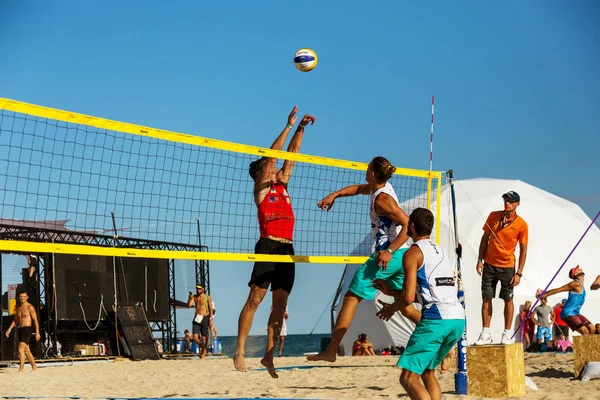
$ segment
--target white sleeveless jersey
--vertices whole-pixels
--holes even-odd
[[[385,186],[371,193],[370,198],[370,215],[372,231],[373,231],[374,243],[373,251],[377,251],[384,250],[395,240],[402,228],[402,225],[397,224],[388,217],[384,215],[378,215],[375,213],[374,206],[375,200],[379,194],[384,193],[390,196],[399,204],[397,196],[393,188],[389,182],[386,182]],[[402,247],[408,247],[405,243]]]
[[[457,288],[454,276],[454,271],[450,261],[446,256],[444,249],[429,239],[423,239],[414,243],[421,249],[423,256],[423,264],[417,271],[417,282],[421,296],[423,301],[422,318],[431,320],[450,319],[465,319],[465,312],[457,297]]]

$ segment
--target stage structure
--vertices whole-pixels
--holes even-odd
[[[38,266],[32,279],[24,279],[20,287],[28,291],[31,302],[38,311],[43,345],[32,347],[38,358],[57,353],[56,339],[64,345],[65,337],[77,338],[95,331],[99,335],[114,335],[116,318],[114,305],[143,303],[152,332],[161,336],[165,352],[176,351],[177,324],[175,309],[183,303],[176,300],[175,272],[176,264],[174,259],[97,256],[74,254],[44,253],[36,255]],[[68,230],[64,225],[67,221],[25,221],[0,219],[0,240],[9,240],[102,247],[176,251],[206,252],[205,246],[138,239],[114,235],[106,235]],[[210,291],[208,260],[195,260],[195,282],[200,282]],[[1,359],[14,359],[14,346],[10,345],[4,335],[0,335]],[[13,318],[9,313],[8,317],[2,314],[0,326],[8,325]],[[0,287],[2,287],[2,269],[0,256]]]

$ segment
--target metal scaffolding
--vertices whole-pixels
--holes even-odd
[[[206,246],[167,242],[75,231],[69,230],[56,224],[38,223],[31,221],[23,221],[1,220],[0,225],[0,239],[7,240],[57,243],[140,249],[201,252],[207,250]],[[90,331],[84,321],[66,320],[60,320],[53,314],[56,300],[54,272],[53,254],[37,254],[39,262],[39,267],[36,272],[38,285],[37,307],[41,325],[50,339],[49,343],[53,346],[54,354],[57,354],[57,338],[59,333],[81,333]],[[153,332],[162,334],[163,348],[165,352],[171,351],[176,352],[176,335],[177,331],[176,312],[175,260],[171,259],[168,265],[169,305],[169,319],[165,321],[151,321],[150,325]],[[208,291],[210,286],[208,264],[207,260],[196,260],[195,265],[197,283],[201,281]],[[113,330],[110,321],[105,320],[100,322],[96,332],[109,332]],[[44,356],[38,346],[38,357]],[[0,352],[2,348],[3,338],[0,338]],[[0,286],[2,282],[2,273],[0,268]],[[0,327],[3,318],[0,312]]]

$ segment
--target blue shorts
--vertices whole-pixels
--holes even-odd
[[[418,375],[422,375],[425,370],[434,370],[443,360],[461,338],[465,328],[465,319],[432,320],[426,319],[422,319],[417,325],[407,344],[406,349],[400,358],[398,365]]]
[[[392,289],[401,290],[403,285],[404,275],[402,264],[402,258],[404,254],[408,249],[402,248],[394,252],[386,270],[379,268],[377,264],[377,251],[356,271],[349,287],[350,291],[362,299],[373,300],[377,290],[373,287],[372,280],[377,279],[382,279],[386,281]]]
[[[537,334],[536,337],[538,340],[541,339],[545,342],[550,341],[552,340],[552,336],[551,332],[550,327],[538,326],[537,330]]]

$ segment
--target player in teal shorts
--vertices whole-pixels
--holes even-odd
[[[404,277],[404,273],[402,267],[402,257],[408,248],[400,248],[394,252],[385,270],[378,266],[378,251],[372,254],[368,260],[356,271],[349,286],[349,290],[355,295],[363,299],[373,300],[377,290],[371,282],[375,279],[382,279],[386,281],[390,287],[396,290],[401,290],[403,285]]]
[[[370,216],[374,239],[373,254],[356,272],[346,294],[329,344],[326,350],[316,355],[307,357],[311,361],[335,361],[339,345],[351,324],[358,305],[363,299],[373,300],[377,290],[373,287],[372,280],[377,279],[387,280],[390,286],[398,290],[402,289],[403,281],[402,256],[407,249],[406,242],[408,238],[407,232],[408,215],[400,208],[398,199],[389,181],[396,169],[385,157],[375,157],[369,164],[366,173],[366,184],[349,186],[330,194],[318,203],[319,208],[327,211],[331,210],[334,202],[338,197],[354,196],[359,194],[370,195]],[[418,311],[410,304],[409,307],[418,315]]]
[[[399,361],[399,366],[403,369],[399,381],[411,399],[441,399],[442,395],[440,386],[435,376],[435,370],[461,338],[465,328],[465,311],[458,299],[453,266],[443,248],[432,241],[430,237],[434,224],[433,214],[428,209],[418,208],[411,213],[408,226],[408,233],[414,242],[403,258],[403,267],[405,278],[401,292],[391,288],[390,283],[379,279],[373,282],[375,287],[387,295],[394,296],[397,302],[410,303],[415,301],[417,294],[421,297],[423,306],[421,317],[415,328]],[[376,314],[382,319],[388,320],[398,307],[394,304],[386,306]]]

